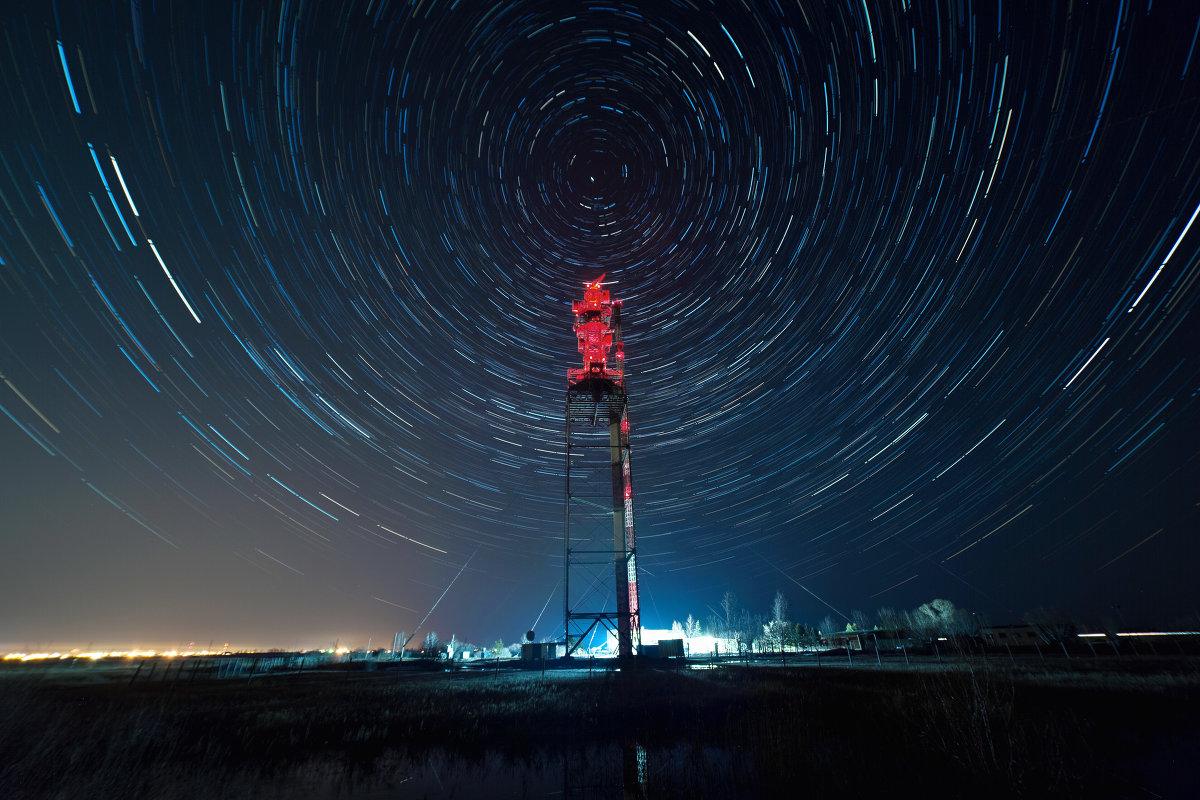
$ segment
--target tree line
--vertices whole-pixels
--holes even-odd
[[[738,650],[777,651],[784,649],[816,649],[840,634],[873,632],[877,637],[885,633],[902,642],[906,639],[937,649],[939,641],[946,640],[960,646],[967,640],[985,640],[990,625],[980,614],[957,606],[950,600],[937,598],[908,610],[887,606],[879,608],[873,615],[857,609],[847,614],[827,615],[817,622],[804,622],[791,619],[789,603],[782,591],[777,591],[767,613],[757,613],[745,607],[734,592],[726,591],[718,607],[702,623],[689,613],[686,621],[673,621],[672,630],[684,637],[693,638],[706,635],[735,642]],[[1079,631],[1069,614],[1051,609],[1039,608],[1024,615],[1024,621],[1044,644],[1062,646]],[[1105,623],[1104,627],[1115,640],[1116,625]]]

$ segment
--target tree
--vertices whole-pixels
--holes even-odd
[[[786,621],[771,621],[764,624],[761,639],[763,649],[782,652],[785,646],[794,646],[794,627]]]
[[[807,641],[807,646],[818,651],[822,650],[824,646],[822,635],[820,630],[813,626],[805,626],[805,634]]]
[[[803,625],[798,623],[786,623],[783,625],[782,638],[782,647],[797,650],[802,646],[803,632]]]
[[[752,616],[748,610],[741,609],[735,618],[732,638],[736,641],[739,653],[749,653],[764,623],[763,617],[756,615]]]
[[[686,637],[691,638],[697,637],[701,635],[701,627],[699,621],[694,619],[692,615],[689,614],[684,624],[684,633]]]
[[[502,639],[496,639],[492,647],[492,653],[495,658],[501,658],[505,653],[506,649]]]
[[[821,621],[819,625],[819,633],[824,636],[829,636],[839,631],[840,627],[835,623],[831,615],[826,615]]]
[[[957,608],[952,601],[938,598],[918,607],[909,617],[913,631],[932,645],[940,658],[937,642],[939,635],[957,642],[960,637],[969,633],[973,625],[970,612]]]
[[[684,628],[683,624],[676,620],[672,622],[671,631],[673,634],[677,634],[681,636],[685,635],[684,632]]]
[[[820,661],[819,649],[821,641],[819,632],[813,627],[800,623],[786,625],[785,632],[785,643],[794,647],[797,651],[804,650],[810,651],[817,650],[818,665]]]
[[[940,658],[936,641],[939,632],[938,621],[940,613],[934,604],[949,602],[942,600],[936,600],[921,605],[909,615],[910,626],[915,636],[924,641],[934,648]]]
[[[782,651],[785,641],[788,624],[788,603],[782,592],[777,591],[772,604],[771,619],[763,627],[763,642],[767,649]]]
[[[736,594],[731,591],[726,591],[720,604],[723,617],[722,621],[724,626],[723,633],[728,638],[738,638],[734,635],[736,627],[737,618],[740,614],[740,605]]]
[[[706,627],[710,635],[719,638],[724,637],[724,623],[722,617],[715,613],[708,615]]]
[[[779,649],[781,642],[781,638],[773,623],[768,622],[763,625],[762,633],[756,638],[762,651],[773,651]]]
[[[431,631],[427,633],[424,642],[423,654],[427,657],[432,657],[436,655],[441,645],[441,641],[436,632]]]
[[[795,636],[798,647],[811,651],[816,651],[818,667],[822,664],[820,656],[822,645],[821,633],[818,629],[808,625],[798,623],[795,627]]]
[[[789,604],[782,592],[777,590],[772,605],[772,616],[771,621],[774,623],[784,623],[788,621]]]

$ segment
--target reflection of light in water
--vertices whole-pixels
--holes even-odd
[[[622,747],[623,768],[623,786],[625,798],[646,798],[647,769],[647,754],[645,748],[635,740],[627,740]]]

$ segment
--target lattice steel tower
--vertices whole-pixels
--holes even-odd
[[[564,607],[567,656],[571,655],[599,627],[617,634],[619,657],[626,658],[640,650],[640,617],[630,471],[630,436],[620,315],[621,302],[600,286],[603,276],[586,286],[584,301],[573,303],[578,348],[583,357],[583,368],[568,370],[566,405],[566,474]],[[607,358],[615,344],[615,364],[609,364]]]

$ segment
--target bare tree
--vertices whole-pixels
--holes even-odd
[[[684,635],[689,638],[694,638],[701,635],[701,627],[699,621],[693,618],[692,614],[689,614],[684,624]]]
[[[731,591],[726,591],[721,602],[721,610],[723,615],[724,631],[726,637],[731,638],[736,638],[734,635],[737,619],[741,611],[739,602],[736,594]]]
[[[707,619],[707,629],[710,635],[719,638],[723,637],[725,632],[723,619],[717,613],[711,613]]]
[[[910,623],[914,634],[934,648],[940,660],[940,651],[937,645],[937,639],[940,632],[939,620],[943,613],[944,606],[951,601],[937,599],[921,605],[910,614]]]
[[[781,591],[777,591],[772,604],[772,623],[783,623],[788,621],[789,603]]]
[[[970,632],[973,625],[970,612],[957,608],[953,602],[942,598],[937,598],[918,607],[909,617],[913,631],[931,644],[940,659],[940,650],[937,644],[939,636],[943,636],[958,643],[960,638]]]

